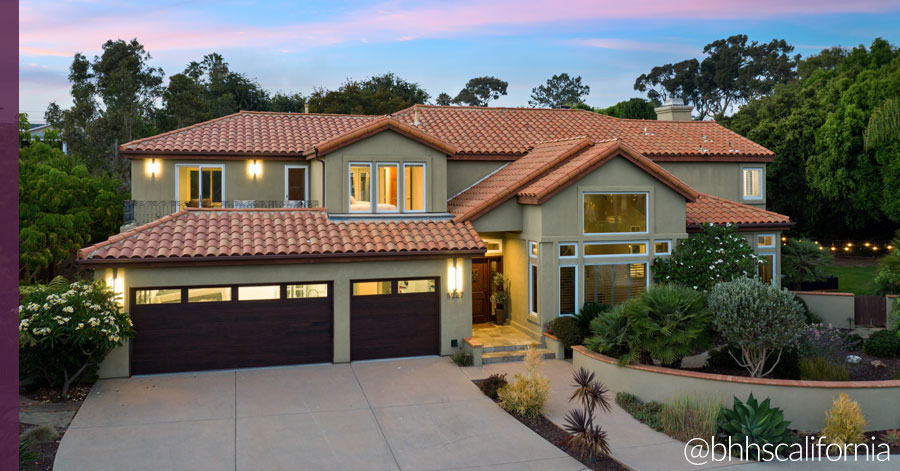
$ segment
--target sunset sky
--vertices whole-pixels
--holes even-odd
[[[701,0],[558,1],[504,0],[489,2],[455,1],[331,1],[309,2],[194,1],[116,2],[105,0],[63,1],[20,1],[20,109],[39,123],[49,102],[56,101],[65,108],[71,104],[67,74],[75,51],[93,57],[106,39],[138,39],[152,55],[151,65],[164,68],[167,77],[182,71],[187,63],[211,52],[220,52],[233,69],[255,78],[268,90],[309,94],[315,86],[334,88],[347,78],[360,78],[388,72],[421,84],[433,97],[442,91],[454,95],[472,76],[493,75],[509,82],[509,95],[493,103],[498,106],[526,106],[532,88],[559,72],[581,75],[592,91],[586,102],[593,106],[607,106],[639,94],[633,90],[634,79],[654,66],[700,56],[705,43],[741,32],[760,42],[783,37],[804,57],[834,45],[849,47],[869,43],[878,36],[900,45],[900,1],[768,0],[743,1]]]

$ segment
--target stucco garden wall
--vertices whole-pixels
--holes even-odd
[[[448,259],[441,259],[320,263],[193,267],[119,268],[117,273],[124,295],[125,311],[129,310],[128,301],[131,288],[166,287],[248,283],[334,281],[334,343],[333,361],[337,363],[350,361],[350,281],[363,279],[413,277],[439,277],[442,291],[438,293],[441,304],[441,340],[440,351],[443,356],[453,354],[458,348],[451,347],[451,340],[456,339],[459,347],[462,338],[472,336],[471,258],[461,258],[464,287],[462,297],[449,299],[447,292]],[[100,377],[117,377],[128,376],[128,349],[127,345],[115,349],[101,366]],[[112,269],[95,271],[95,278],[111,280]]]
[[[830,324],[839,328],[851,328],[853,324],[855,309],[854,293],[822,292],[798,292],[793,293],[798,297],[804,300],[811,311],[819,316],[826,325]]]
[[[575,369],[583,367],[597,375],[598,379],[614,392],[630,392],[643,401],[655,401],[664,402],[679,394],[686,394],[696,397],[711,397],[720,399],[726,407],[730,407],[735,396],[744,401],[751,392],[760,400],[770,397],[772,405],[783,409],[787,420],[791,421],[791,427],[807,431],[820,431],[824,426],[824,412],[831,408],[833,399],[843,392],[859,403],[868,421],[867,431],[900,428],[900,408],[896,405],[900,396],[900,380],[882,381],[857,381],[839,382],[760,379],[684,371],[645,365],[617,366],[617,360],[591,351],[582,346],[575,346],[573,350],[573,365]]]

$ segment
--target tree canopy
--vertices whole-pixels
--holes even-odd
[[[558,108],[564,105],[573,105],[582,102],[584,97],[590,93],[590,87],[582,83],[582,76],[570,77],[566,72],[558,75],[554,75],[543,85],[533,88],[529,106],[534,107],[541,107]]]
[[[599,113],[619,118],[632,119],[642,119],[655,120],[657,117],[654,107],[659,105],[642,98],[633,98],[628,100],[622,101],[614,105],[607,108],[597,109],[593,110]]]
[[[308,99],[310,112],[323,113],[370,114],[389,114],[416,104],[425,104],[431,96],[417,83],[409,82],[391,73],[371,77],[361,81],[347,80],[336,90],[329,90],[322,88],[315,89]]]
[[[471,78],[452,101],[454,104],[463,104],[471,106],[488,106],[491,101],[496,100],[503,96],[507,95],[508,82],[504,81],[492,76]]]

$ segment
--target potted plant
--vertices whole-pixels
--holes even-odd
[[[492,293],[490,299],[496,317],[495,322],[499,325],[504,325],[507,321],[510,302],[509,290],[510,284],[510,278],[499,272],[493,272],[492,279]]]

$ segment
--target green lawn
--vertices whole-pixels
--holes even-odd
[[[857,294],[873,294],[875,288],[874,279],[877,274],[878,268],[877,263],[872,265],[854,266],[843,266],[833,265],[826,267],[826,274],[838,277],[839,291]]]

